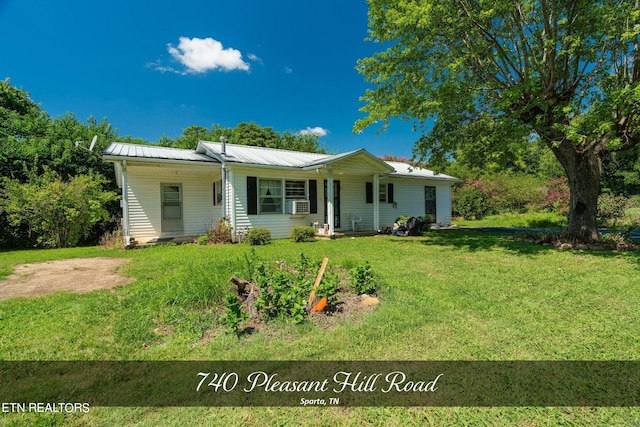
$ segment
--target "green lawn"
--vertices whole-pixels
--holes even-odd
[[[498,215],[490,215],[480,220],[466,220],[462,218],[455,218],[453,223],[459,226],[468,227],[504,227],[527,228],[561,228],[567,226],[567,218],[552,212],[528,212],[526,213],[506,213]]]
[[[246,276],[245,255],[250,249],[244,245],[216,246],[172,246],[125,251],[104,251],[94,248],[0,253],[0,274],[7,275],[17,263],[86,256],[112,256],[133,258],[122,271],[138,280],[124,287],[81,295],[63,293],[36,298],[0,301],[0,359],[14,360],[380,360],[640,360],[640,301],[639,282],[640,254],[564,251],[528,244],[500,235],[442,230],[420,238],[375,237],[297,244],[283,240],[256,249],[259,256],[270,262],[294,262],[301,251],[315,261],[327,255],[330,266],[351,267],[368,259],[383,284],[380,307],[366,316],[343,319],[329,331],[307,323],[300,325],[275,324],[271,329],[238,338],[217,326],[215,305],[226,291],[230,275]],[[630,408],[379,408],[92,408],[90,414],[40,416],[14,415],[0,417],[0,425],[26,425],[37,421],[42,425],[445,425],[639,425],[640,409]]]

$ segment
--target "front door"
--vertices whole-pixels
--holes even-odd
[[[161,203],[162,221],[161,226],[162,232],[179,232],[183,231],[182,189],[182,184],[161,184]]]
[[[430,216],[431,222],[436,222],[436,186],[425,186],[425,214]]]
[[[340,180],[334,180],[334,190],[333,188],[334,196],[334,228],[340,228]],[[324,224],[328,223],[327,208],[327,180],[324,180]]]

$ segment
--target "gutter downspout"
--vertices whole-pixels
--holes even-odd
[[[226,155],[226,144],[227,138],[221,135],[220,140],[222,145],[221,152],[222,183],[221,181],[222,189],[222,211],[223,219],[230,222],[230,224],[234,238],[237,236],[236,223],[235,210],[230,203],[234,199],[233,186],[230,189],[228,185],[229,177],[229,170],[226,166],[224,159]],[[228,207],[231,207],[231,212],[228,211]]]
[[[128,186],[127,169],[126,160],[123,160],[121,165],[122,173],[122,205],[123,213],[122,224],[124,235],[124,241],[125,247],[129,247],[131,243],[130,228],[129,220],[128,203]]]
[[[373,179],[373,214],[374,230],[378,231],[380,229],[379,206],[379,197],[380,174],[374,174]]]

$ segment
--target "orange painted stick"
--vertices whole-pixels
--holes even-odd
[[[322,264],[315,282],[310,295],[308,302],[308,308],[311,309],[313,303],[315,298],[316,289],[317,287],[320,283],[322,279],[322,277],[327,266],[329,259],[326,257],[324,257]]]
[[[311,310],[312,313],[322,311],[326,306],[327,302],[327,298],[325,297],[324,297],[319,300],[319,301]]]

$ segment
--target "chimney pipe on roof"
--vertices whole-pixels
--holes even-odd
[[[222,136],[221,135],[220,140],[222,144],[222,154],[225,155],[226,155],[226,143],[227,139],[226,136]]]

